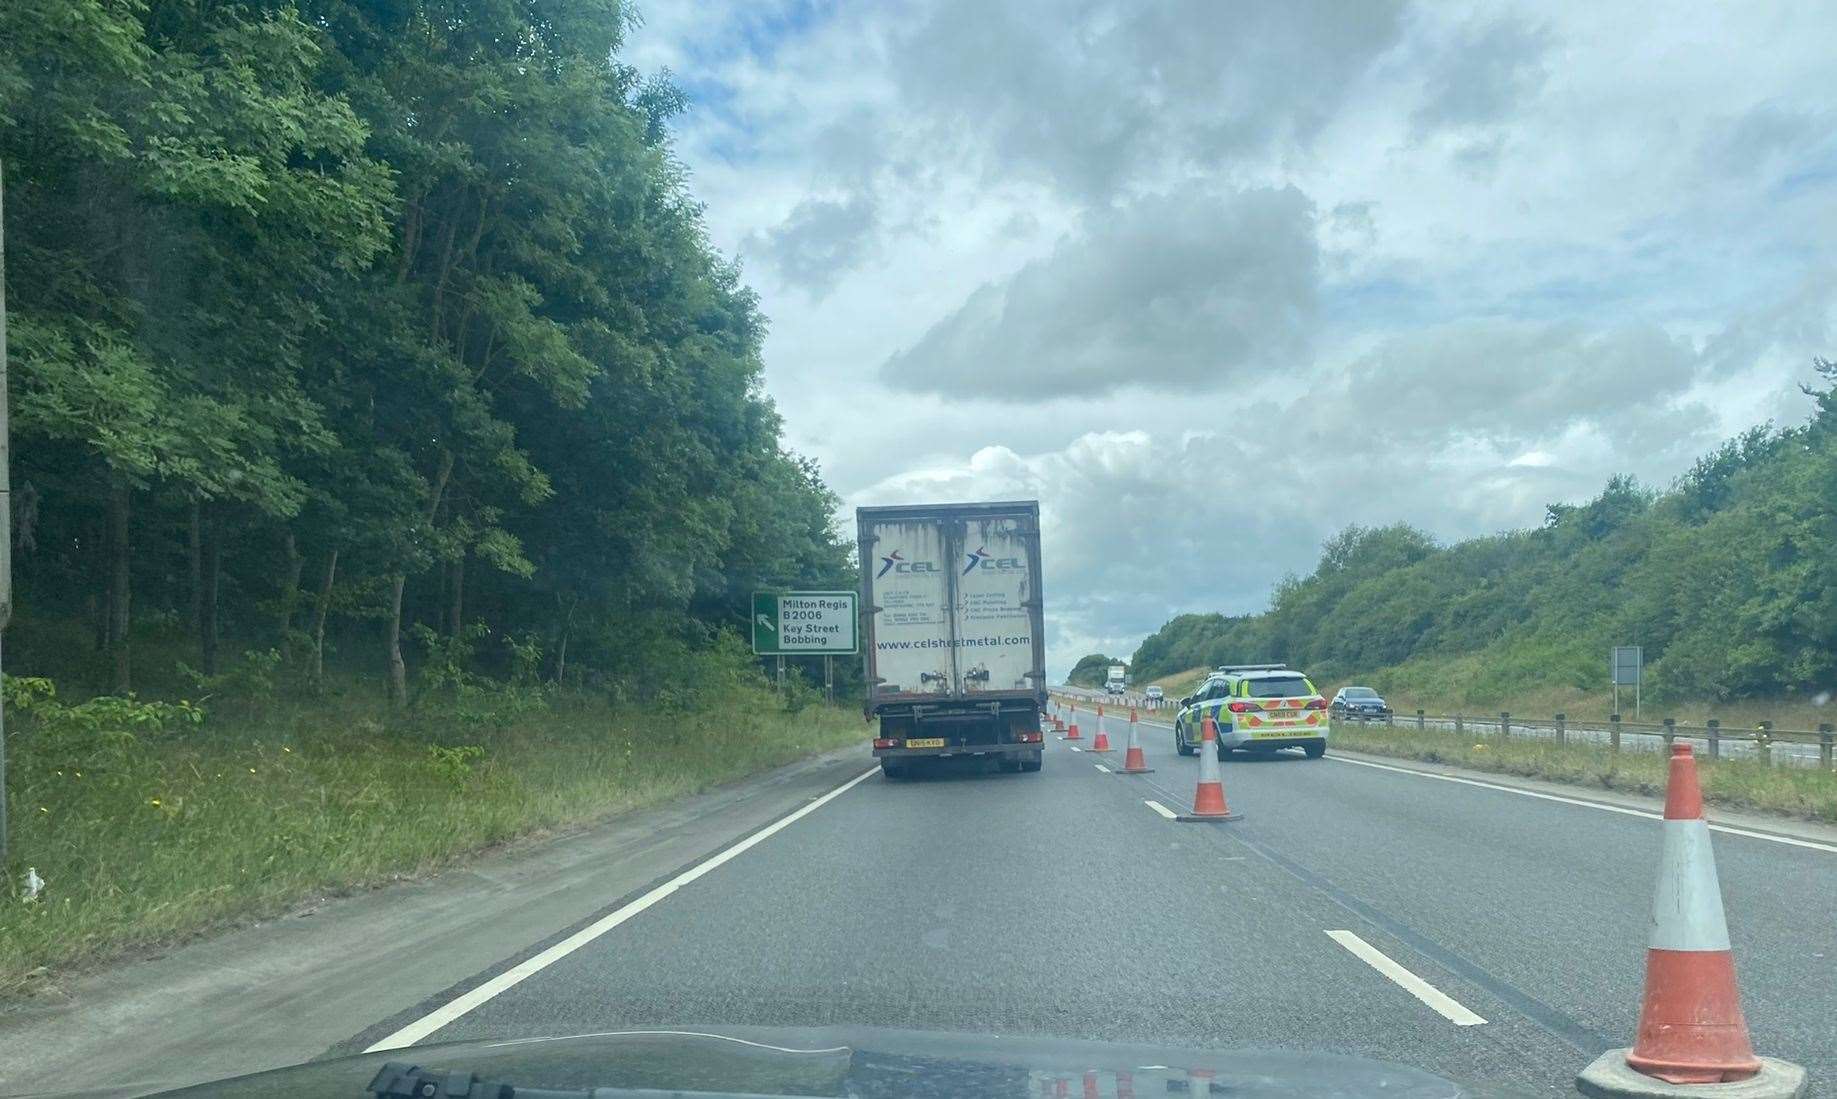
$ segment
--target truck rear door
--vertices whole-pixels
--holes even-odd
[[[875,669],[885,693],[948,693],[956,679],[953,657],[955,653],[951,596],[956,559],[943,525],[935,519],[879,520],[872,525],[874,560],[863,565],[873,569],[872,598],[879,611],[873,628]]]
[[[949,532],[958,538],[953,602],[956,617],[958,690],[966,696],[989,691],[1032,690],[1036,686],[1029,674],[1035,665],[1031,605],[1037,598],[1037,579],[1030,564],[1032,541],[1037,535],[1021,517],[974,518]]]

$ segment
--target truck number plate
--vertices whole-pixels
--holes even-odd
[[[909,738],[903,744],[908,748],[940,748],[945,746],[946,742],[944,738]]]

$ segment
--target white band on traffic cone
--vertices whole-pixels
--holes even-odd
[[[1648,947],[1655,949],[1682,951],[1728,951],[1730,944],[1708,825],[1702,818],[1691,820],[1666,820],[1663,824],[1663,847],[1649,926]]]

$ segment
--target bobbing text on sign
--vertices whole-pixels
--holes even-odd
[[[794,654],[845,654],[858,652],[857,623],[858,593],[849,591],[753,593],[752,631],[754,652],[763,655]]]

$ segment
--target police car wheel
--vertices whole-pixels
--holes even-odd
[[[1176,746],[1179,755],[1186,756],[1197,754],[1197,749],[1187,743],[1182,730],[1177,726],[1175,730]]]
[[[1326,745],[1324,744],[1309,744],[1303,746],[1304,752],[1307,758],[1312,759],[1318,759],[1324,757],[1326,750]]]

